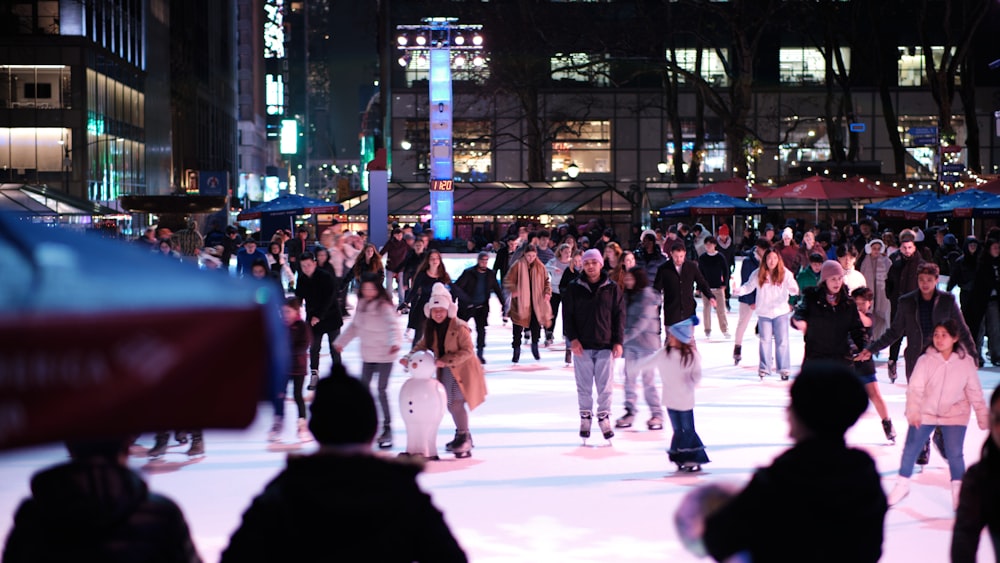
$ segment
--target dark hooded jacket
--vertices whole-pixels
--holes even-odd
[[[465,562],[467,558],[450,531],[442,514],[415,482],[421,468],[412,464],[386,460],[370,455],[343,455],[331,453],[320,453],[314,455],[289,458],[288,465],[252,502],[221,558],[222,563],[245,561],[300,561]]]
[[[962,300],[964,306],[966,301],[965,292],[972,290],[975,279],[976,270],[980,254],[982,251],[981,245],[976,237],[971,235],[965,238],[962,249],[962,255],[955,260],[952,269],[947,286],[947,290],[950,291],[957,286],[961,289],[963,295]],[[972,244],[976,245],[975,251],[971,249]]]
[[[3,562],[99,561],[104,562],[199,562],[184,516],[178,506],[166,497],[149,492],[147,485],[138,474],[111,461],[88,459],[63,464],[36,474],[31,481],[32,497],[23,502],[14,516],[14,524],[3,554]]]

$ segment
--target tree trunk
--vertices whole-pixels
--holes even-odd
[[[980,131],[975,109],[976,107],[974,65],[969,62],[974,57],[968,57],[962,64],[962,79],[959,94],[962,101],[967,133],[965,145],[967,150],[967,169],[978,173],[982,173],[982,167],[980,151]]]

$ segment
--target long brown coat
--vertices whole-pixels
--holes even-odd
[[[532,309],[541,327],[550,327],[553,317],[551,305],[549,300],[552,292],[547,271],[542,263],[536,259],[529,266],[524,259],[519,259],[513,264],[504,280],[504,287],[509,293],[517,292],[519,296],[511,298],[509,317],[513,323],[521,327],[530,327]],[[527,298],[530,286],[530,302]]]
[[[435,354],[436,358],[445,362],[452,372],[462,392],[466,402],[471,411],[484,402],[487,392],[484,370],[475,352],[474,344],[471,335],[471,328],[467,323],[457,318],[450,318],[449,326],[446,332],[444,345],[445,355],[437,357],[436,331],[426,331],[420,341],[414,346],[413,351],[427,350]]]

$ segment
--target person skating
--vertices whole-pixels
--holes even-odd
[[[309,351],[310,377],[307,388],[313,391],[318,380],[320,355],[323,336],[327,336],[331,359],[334,364],[340,363],[340,356],[333,344],[343,324],[342,311],[337,299],[338,291],[338,281],[326,271],[318,268],[315,256],[312,252],[307,251],[299,255],[299,273],[295,287],[295,296],[304,301],[306,313],[305,319],[312,332],[312,340]]]
[[[591,248],[582,254],[582,274],[568,285],[563,294],[563,326],[575,359],[573,363],[581,422],[579,436],[585,440],[590,437],[594,408],[594,388],[597,393],[597,416],[599,426],[605,439],[610,440],[614,435],[610,419],[613,361],[622,355],[625,323],[625,309],[621,289],[602,272],[603,258],[600,251]]]
[[[293,393],[298,415],[296,428],[298,440],[302,442],[309,442],[313,440],[307,428],[306,409],[303,391],[304,381],[308,371],[309,350],[311,345],[312,334],[306,322],[302,319],[301,312],[302,303],[300,299],[293,297],[287,299],[282,307],[282,316],[289,331],[290,349],[292,362],[287,376],[280,379],[278,387],[273,393],[274,419],[268,440],[274,442],[280,441],[283,428],[286,394],[289,381],[293,384]]]
[[[410,351],[428,350],[434,354],[439,380],[445,388],[447,395],[447,405],[456,427],[455,439],[446,445],[446,450],[451,451],[458,457],[469,457],[473,444],[469,423],[469,416],[466,408],[473,410],[485,401],[487,390],[483,369],[474,352],[469,325],[457,317],[457,306],[447,288],[442,283],[435,283],[422,312],[426,318],[425,329],[421,338]],[[399,361],[404,365],[408,364],[405,357]]]
[[[782,380],[788,380],[791,372],[788,334],[791,309],[789,305],[790,297],[798,294],[799,289],[793,273],[786,268],[778,251],[772,248],[766,251],[758,269],[750,274],[748,281],[737,289],[737,296],[752,292],[756,293],[755,308],[758,317],[759,337],[759,365],[758,374],[761,380],[771,373],[772,341],[776,366]]]
[[[452,286],[452,290],[458,298],[459,306],[458,317],[467,323],[471,320],[475,320],[477,335],[477,356],[482,364],[486,363],[484,352],[486,344],[486,327],[488,323],[489,307],[489,299],[491,294],[496,295],[502,307],[504,300],[501,288],[496,279],[496,274],[488,267],[489,253],[483,251],[478,254],[476,264],[464,270]]]
[[[383,284],[383,280],[376,274],[367,273],[362,275],[358,293],[359,297],[353,318],[333,344],[340,354],[355,337],[360,340],[362,362],[361,379],[362,384],[369,388],[373,377],[377,374],[378,401],[382,415],[382,432],[377,439],[378,447],[383,449],[392,448],[391,416],[387,391],[390,377],[397,354],[401,348],[402,338],[398,325],[392,299]]]
[[[524,249],[522,256],[511,265],[508,273],[504,280],[504,288],[510,297],[510,306],[508,315],[513,325],[513,333],[512,346],[513,350],[512,363],[518,363],[520,356],[522,333],[530,331],[531,351],[535,361],[540,359],[539,343],[542,327],[550,326],[552,319],[550,300],[552,292],[548,275],[544,266],[537,258],[537,247],[529,243]]]
[[[650,418],[647,422],[647,427],[651,430],[661,430],[663,426],[663,411],[659,393],[655,381],[655,373],[650,369],[639,369],[639,363],[657,350],[660,346],[659,325],[659,297],[649,286],[646,270],[642,267],[636,266],[625,272],[623,279],[626,309],[625,334],[623,345],[624,371],[625,414],[615,421],[615,428],[628,428],[632,426],[638,410],[638,396],[635,389],[637,381],[641,376],[644,398],[650,410]]]
[[[971,412],[974,412],[980,429],[987,430],[989,423],[989,410],[985,403],[975,360],[960,342],[958,323],[954,318],[936,324],[933,330],[932,345],[918,359],[908,382],[905,413],[909,425],[900,463],[899,476],[888,498],[889,506],[897,504],[910,493],[910,481],[917,458],[935,428],[940,427],[950,472],[953,508],[957,509],[962,478],[965,472],[964,440]],[[937,266],[932,263],[926,263],[922,266]]]
[[[883,431],[887,440],[895,444],[896,434],[878,385],[874,361],[870,359],[853,363],[855,373],[863,383],[870,400],[880,418]],[[874,292],[866,287],[860,287],[851,292],[851,297],[853,298],[866,333],[866,342],[871,340],[875,322],[870,315],[874,297]]]
[[[656,277],[653,285],[654,289],[663,295],[663,308],[664,326],[667,327],[695,315],[696,305],[694,294],[695,285],[703,295],[712,295],[710,287],[701,272],[695,259],[688,260],[684,242],[676,240],[669,244],[669,259],[658,268]],[[713,296],[709,301],[712,307],[719,306]]]
[[[951,563],[975,563],[983,528],[987,528],[992,541],[995,560],[1000,562],[1000,386],[993,390],[990,400],[990,432],[982,447],[980,461],[969,467],[963,477],[953,529],[951,548]]]
[[[677,465],[679,472],[701,472],[701,466],[710,461],[705,451],[705,447],[695,428],[693,409],[695,405],[694,392],[702,377],[701,356],[694,344],[694,327],[699,323],[696,316],[667,327],[668,336],[666,345],[642,363],[642,367],[656,369],[661,376],[663,391],[663,403],[666,407],[673,431],[673,434],[668,451],[668,459]]]
[[[805,346],[803,368],[811,362],[820,360],[840,363],[849,370],[853,370],[852,342],[855,349],[862,349],[865,344],[865,330],[855,304],[847,292],[843,279],[844,270],[837,261],[827,260],[821,268],[820,281],[816,287],[806,289],[792,316],[791,325],[803,332]],[[861,361],[868,359],[859,357]]]

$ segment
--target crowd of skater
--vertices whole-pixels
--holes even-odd
[[[511,364],[521,364],[524,347],[535,361],[557,352],[575,374],[581,437],[586,444],[596,418],[599,434],[610,442],[615,430],[635,426],[640,410],[639,385],[652,432],[671,424],[668,458],[682,472],[698,473],[710,458],[695,428],[696,391],[702,376],[698,339],[733,340],[733,363],[742,363],[745,334],[754,324],[758,340],[757,380],[790,381],[790,434],[796,445],[718,508],[700,510],[694,543],[720,561],[745,551],[758,560],[786,560],[780,553],[807,553],[822,534],[849,535],[858,541],[814,560],[876,561],[880,557],[885,510],[906,498],[915,465],[927,464],[932,441],[948,463],[956,516],[952,560],[974,561],[980,531],[988,524],[997,550],[1000,545],[1000,403],[996,390],[987,404],[976,372],[985,362],[1000,363],[1000,230],[991,230],[982,241],[969,236],[961,246],[945,229],[881,231],[871,219],[839,229],[791,221],[782,228],[745,229],[737,242],[726,224],[711,232],[699,224],[635,230],[627,243],[599,224],[545,226],[514,223],[503,236],[480,231],[470,244],[477,261],[452,278],[432,233],[394,225],[388,243],[378,249],[361,234],[330,228],[314,239],[308,230],[274,233],[264,253],[262,240],[225,229],[219,245],[191,232],[149,237],[151,249],[173,259],[236,264],[234,275],[275,284],[287,298],[282,309],[294,358],[287,379],[273,386],[274,419],[267,440],[283,440],[286,396],[291,385],[296,411],[296,440],[320,442],[320,452],[290,465],[253,503],[222,560],[249,560],[267,548],[262,537],[309,502],[300,495],[351,495],[339,487],[303,490],[297,483],[310,475],[382,473],[400,487],[411,510],[423,510],[434,546],[410,537],[422,549],[401,555],[408,560],[464,560],[464,555],[428,498],[415,485],[416,470],[397,471],[370,459],[371,447],[393,448],[388,383],[395,366],[417,351],[431,351],[456,433],[444,449],[466,458],[474,447],[469,413],[486,400],[485,354],[490,306],[500,306],[503,324],[511,324]],[[878,387],[875,356],[888,347],[886,370],[890,384],[897,380],[899,346],[905,338],[906,430],[898,477],[887,497],[870,455],[845,443],[844,434],[872,403],[888,441],[897,433]],[[794,523],[796,542],[765,542],[748,522],[774,523],[786,510],[821,514],[827,525]],[[41,510],[27,500],[8,542],[5,559],[36,540]],[[69,465],[104,463],[121,479],[129,479],[117,442],[77,451]],[[980,428],[990,430],[981,461],[966,471],[963,449],[966,429],[973,413]],[[147,503],[161,503],[160,517],[173,520],[174,538],[188,535],[179,510],[140,487]],[[357,379],[346,376],[340,354],[357,339],[362,359]],[[790,357],[789,331],[801,331],[806,348],[802,358]],[[324,336],[335,375],[318,377]],[[622,412],[613,416],[613,382],[623,381]],[[161,431],[149,453],[153,458],[164,452],[170,433]],[[188,539],[174,560],[198,560]],[[358,425],[332,425],[332,413],[347,414]],[[201,431],[192,431],[192,452],[204,453]],[[735,305],[739,319],[731,335],[727,314]],[[837,484],[826,489],[808,486],[810,479]],[[942,275],[948,275],[947,291],[940,289]],[[308,522],[320,533],[323,520]],[[367,390],[376,379],[375,399]]]

